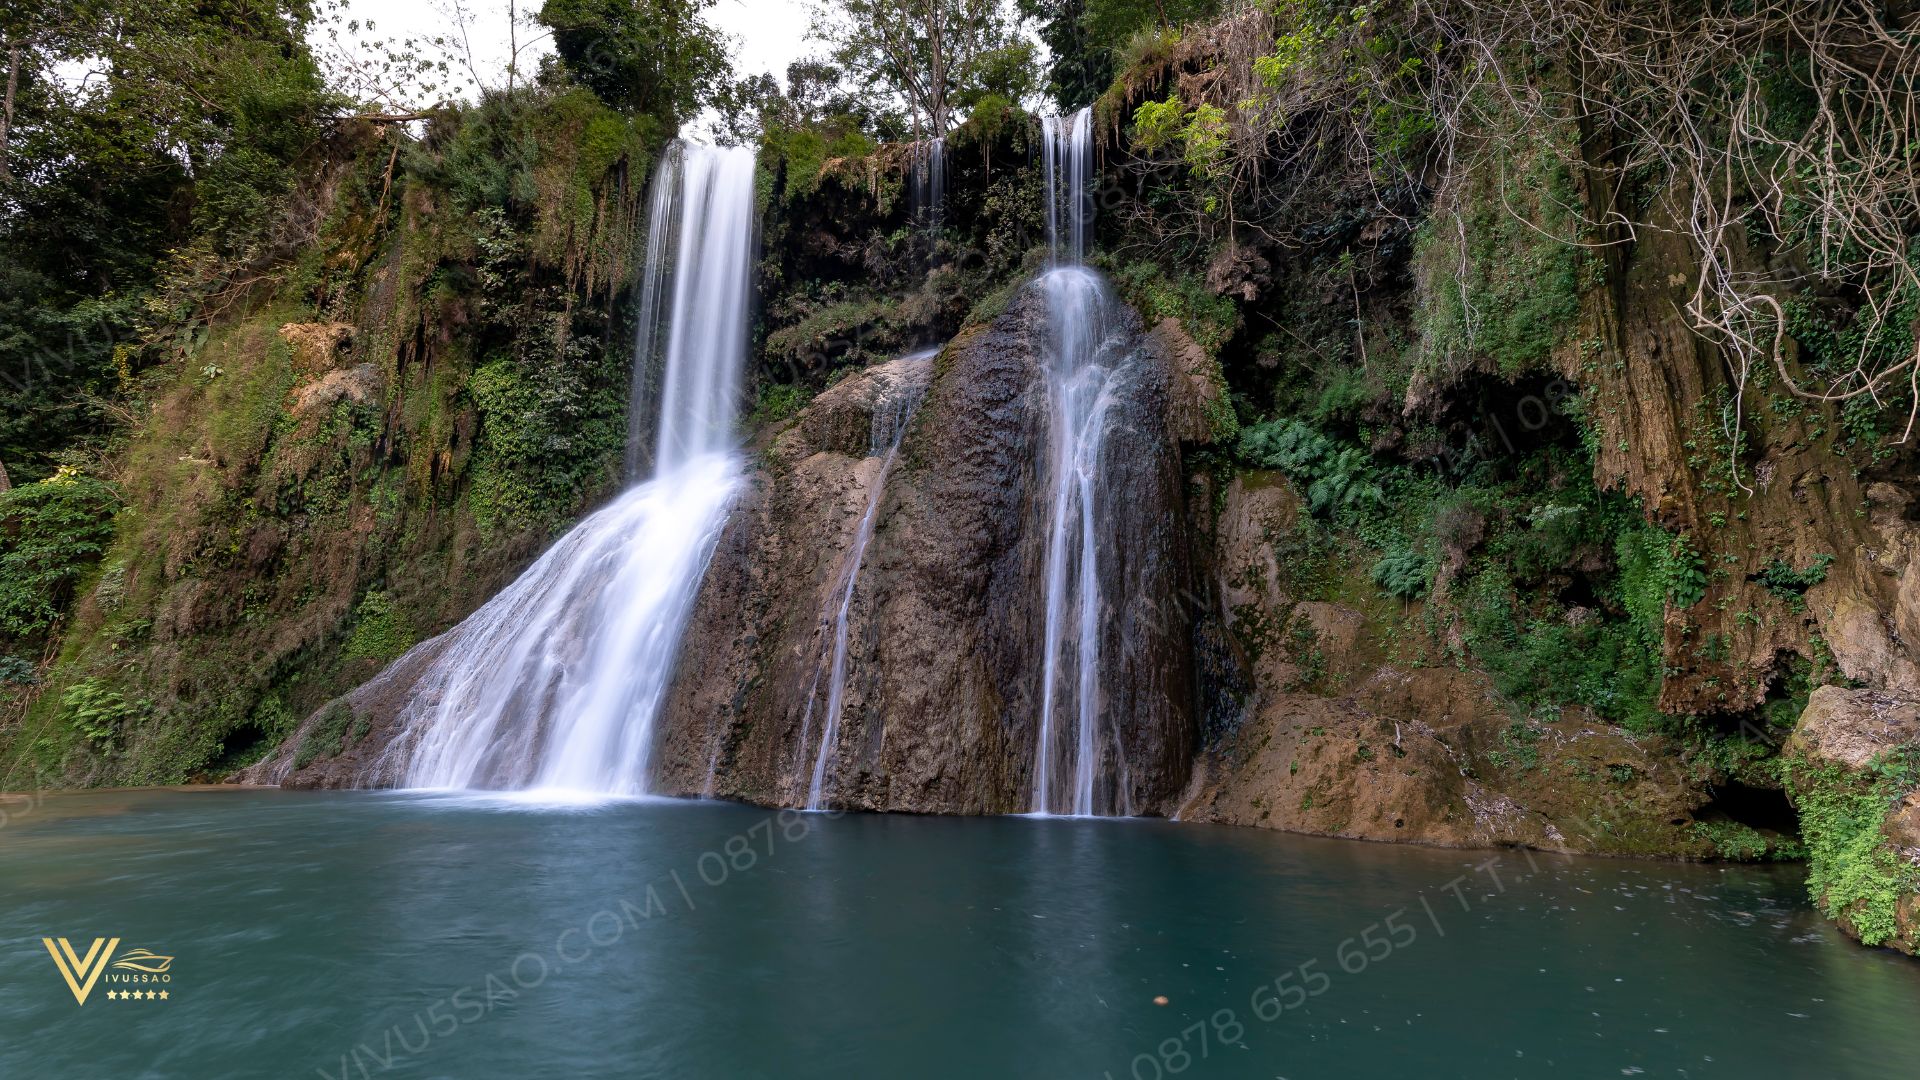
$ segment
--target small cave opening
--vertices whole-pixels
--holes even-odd
[[[1711,801],[1694,813],[1695,820],[1707,822],[1728,821],[1758,830],[1797,837],[1799,828],[1798,814],[1784,792],[1778,788],[1761,787],[1734,781],[1728,781],[1713,787]]]
[[[1510,378],[1475,372],[1465,376],[1447,393],[1445,407],[1438,420],[1442,428],[1450,433],[1449,443],[1466,449],[1464,456],[1475,461],[1518,463],[1536,451],[1552,447],[1578,451],[1582,445],[1580,425],[1569,403],[1578,398],[1578,388],[1566,379],[1552,374],[1525,374]]]
[[[205,776],[213,782],[219,782],[229,774],[254,763],[266,754],[273,744],[268,731],[257,723],[249,721],[236,726],[223,737],[218,754],[205,771]]]

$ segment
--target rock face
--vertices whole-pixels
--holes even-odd
[[[1413,614],[1364,587],[1334,590],[1372,608],[1295,596],[1294,569],[1280,553],[1301,512],[1291,488],[1273,473],[1243,473],[1226,486],[1211,530],[1200,530],[1211,553],[1215,594],[1251,684],[1241,718],[1203,751],[1177,812],[1180,818],[1374,840],[1466,847],[1517,845],[1572,852],[1697,854],[1704,845],[1689,831],[1695,812],[1710,801],[1702,786],[1674,768],[1675,747],[1660,737],[1636,740],[1617,727],[1572,714],[1548,723],[1517,719],[1479,675],[1436,665],[1424,655],[1396,655],[1390,629]]]
[[[1030,808],[1038,715],[1047,503],[1046,312],[1037,290],[1027,289],[998,320],[964,334],[938,354],[871,367],[824,392],[791,421],[750,448],[756,463],[709,566],[656,729],[655,791],[804,806],[827,715],[835,625],[857,535],[883,473],[887,476],[847,616],[845,699],[822,786],[830,804],[863,809],[956,813],[1020,813]],[[1102,533],[1102,713],[1116,728],[1125,766],[1124,804],[1134,813],[1165,813],[1187,782],[1194,742],[1194,686],[1178,423],[1196,424],[1208,387],[1193,377],[1173,328],[1149,336],[1124,308],[1117,331],[1134,343],[1115,378],[1120,401],[1101,464],[1106,484],[1094,510]],[[371,682],[310,717],[276,755],[240,779],[298,787],[365,786],[400,782],[398,717],[435,654],[439,639],[423,643]],[[931,383],[890,464],[872,445],[873,413],[885,395],[904,381]]]
[[[1635,244],[1618,246],[1608,255],[1610,288],[1591,290],[1583,299],[1582,327],[1555,356],[1562,374],[1592,397],[1587,409],[1597,428],[1595,480],[1640,496],[1654,521],[1690,536],[1712,564],[1703,600],[1667,617],[1661,709],[1674,713],[1734,713],[1761,704],[1789,655],[1813,659],[1812,635],[1818,635],[1841,674],[1862,685],[1895,689],[1920,685],[1920,525],[1912,520],[1913,476],[1880,478],[1837,453],[1837,414],[1798,411],[1776,414],[1757,402],[1748,405],[1749,445],[1743,449],[1738,489],[1726,478],[1726,449],[1714,449],[1705,422],[1736,389],[1728,383],[1731,360],[1690,325],[1685,315],[1700,266],[1681,229],[1656,219]],[[1824,559],[1830,563],[1798,599],[1765,587],[1770,565],[1802,572]],[[1732,253],[1740,273],[1793,273],[1756,248]],[[1601,343],[1619,362],[1593,365],[1583,343]],[[1617,194],[1596,190],[1587,195],[1593,207],[1608,207]],[[1696,644],[1711,636],[1720,646],[1707,658]]]
[[[1815,902],[1847,932],[1867,945],[1885,945],[1910,954],[1920,954],[1920,698],[1903,693],[1825,686],[1814,690],[1784,751],[1788,790],[1799,811],[1809,858],[1809,887]]]
[[[863,809],[959,813],[1021,812],[1030,808],[1039,704],[1047,477],[1043,476],[1048,416],[1043,366],[1047,316],[1037,290],[1029,288],[994,323],[964,333],[937,356],[927,398],[908,429],[884,492],[849,613],[846,697],[825,787],[833,804]],[[771,442],[715,557],[683,651],[683,667],[665,711],[657,784],[662,791],[787,804],[803,802],[824,718],[834,590],[881,464],[868,450],[868,421],[879,376],[871,370],[824,393]],[[1096,512],[1105,525],[1104,711],[1118,723],[1132,810],[1163,813],[1186,782],[1194,733],[1189,614],[1179,601],[1188,583],[1179,448],[1168,426],[1171,358],[1128,311],[1122,331],[1136,340],[1103,466],[1108,483]]]

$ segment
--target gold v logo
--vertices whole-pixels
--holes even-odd
[[[78,956],[67,938],[42,938],[43,942],[79,1004],[84,1005],[121,939],[95,939],[84,957]]]

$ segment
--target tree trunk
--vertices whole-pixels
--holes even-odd
[[[9,135],[14,113],[21,56],[20,44],[10,42],[7,46],[7,73],[4,98],[0,103],[0,181],[11,180],[9,156]],[[0,490],[6,490],[4,471],[0,469]]]
[[[8,491],[11,487],[11,483],[5,468],[4,462],[0,462],[0,492]]]
[[[942,19],[943,12],[939,0],[931,0],[928,5],[929,18],[928,23],[931,69],[929,80],[930,87],[929,118],[932,136],[936,138],[944,137],[947,128],[946,101],[946,60]]]

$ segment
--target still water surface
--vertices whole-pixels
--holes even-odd
[[[1798,867],[1730,868],[1433,851],[1158,822],[809,816],[714,804],[631,802],[562,806],[424,794],[177,790],[59,795],[9,807],[0,832],[0,1077],[756,1077],[1286,1077],[1920,1077],[1920,963],[1851,945],[1807,910]],[[118,1000],[105,980],[78,1006],[39,939],[108,937],[173,958],[167,1000]]]

